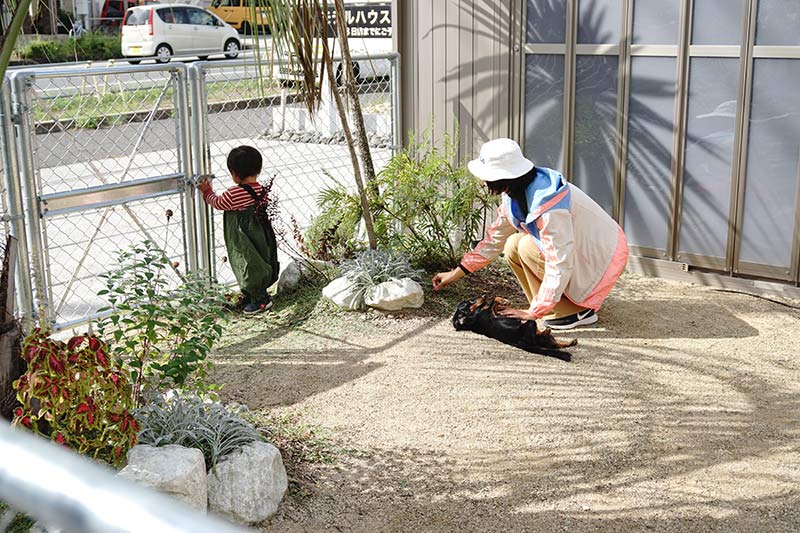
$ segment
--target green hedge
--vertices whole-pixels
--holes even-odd
[[[103,60],[121,57],[120,36],[111,36],[98,33],[87,33],[83,37],[52,41],[36,40],[29,43],[19,51],[20,58],[38,63],[55,63],[91,60]]]

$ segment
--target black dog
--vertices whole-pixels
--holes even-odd
[[[456,330],[466,330],[481,334],[532,353],[554,357],[564,361],[570,361],[571,355],[562,349],[577,345],[577,338],[567,342],[560,342],[555,339],[549,327],[543,331],[538,331],[535,320],[523,321],[515,318],[507,317],[497,314],[502,310],[510,307],[510,302],[503,298],[484,295],[478,298],[459,303],[452,319],[453,324]]]

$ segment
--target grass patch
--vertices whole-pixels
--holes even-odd
[[[164,87],[138,89],[125,87],[122,81],[115,80],[113,76],[107,80],[97,76],[89,76],[81,79],[80,92],[52,98],[37,98],[32,107],[35,122],[74,120],[77,128],[93,128],[118,125],[130,122],[132,113],[148,113],[154,108]],[[221,83],[209,83],[207,88],[208,104],[216,104],[251,99],[272,97],[280,94],[280,87],[277,82],[268,80],[246,79]],[[172,116],[173,108],[173,90],[170,86],[165,93],[158,110]]]
[[[457,283],[439,292],[432,291],[430,280],[435,273],[429,272],[423,274],[421,284],[425,292],[425,302],[422,308],[387,312],[370,309],[363,311],[349,311],[340,308],[322,296],[321,292],[326,282],[320,279],[303,281],[296,291],[274,297],[274,306],[271,312],[250,317],[234,314],[216,351],[218,355],[225,356],[230,349],[236,354],[247,350],[275,348],[284,349],[310,349],[323,348],[326,342],[323,338],[356,338],[380,332],[380,322],[385,319],[433,319],[450,318],[459,302],[487,293],[506,297],[526,308],[524,296],[513,273],[504,261],[497,261],[485,269],[464,278]]]
[[[7,533],[27,533],[34,524],[34,520],[24,514],[18,513],[4,531]],[[0,523],[5,523],[6,517],[6,513],[15,513],[15,511],[11,510],[8,505],[3,502],[0,502]]]
[[[302,497],[310,495],[312,487],[316,481],[313,465],[334,463],[337,457],[343,450],[335,446],[332,439],[325,430],[300,422],[298,414],[275,414],[258,411],[248,411],[240,414],[244,419],[254,425],[266,439],[280,450],[289,482],[289,490],[292,495]]]

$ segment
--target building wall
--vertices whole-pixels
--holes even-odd
[[[728,274],[800,283],[800,92],[800,0],[397,0],[399,47],[403,60],[403,127],[419,132],[432,121],[435,141],[459,125],[461,158],[473,156],[483,141],[500,136],[515,137],[535,164],[559,169],[622,224],[635,255]]]
[[[461,157],[472,157],[484,141],[501,136],[518,136],[518,84],[520,53],[520,36],[513,32],[522,13],[522,0],[395,0],[397,45],[403,60],[402,96],[403,100],[403,127],[408,141],[409,132],[417,135],[431,127],[433,142],[441,144],[446,133],[458,132],[460,138],[459,149]]]

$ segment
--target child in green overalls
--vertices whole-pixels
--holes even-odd
[[[267,290],[278,278],[277,243],[270,224],[257,216],[256,211],[257,207],[264,202],[265,190],[257,180],[262,168],[262,157],[258,150],[250,146],[239,146],[231,151],[227,158],[227,165],[235,185],[217,196],[209,179],[202,179],[198,186],[206,203],[215,209],[223,211],[224,236],[230,264],[243,295],[244,313],[249,314],[257,313],[270,309],[273,304]]]

